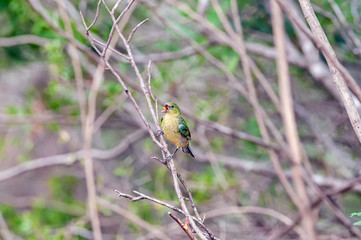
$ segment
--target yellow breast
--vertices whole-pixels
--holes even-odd
[[[181,135],[181,133],[179,131],[179,121],[178,117],[175,117],[168,114],[166,114],[163,118],[163,120],[161,126],[162,130],[164,133],[167,139],[179,147],[187,147],[188,145],[188,139],[187,139]]]

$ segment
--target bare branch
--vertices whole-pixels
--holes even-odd
[[[168,212],[168,215],[174,220],[178,223],[178,224],[183,230],[187,235],[189,238],[189,239],[193,240],[195,239],[191,232],[189,228],[188,221],[188,219],[186,219],[186,223],[184,224],[176,217],[170,212]]]
[[[86,28],[86,32],[87,34],[92,27],[93,27],[97,20],[99,15],[99,11],[101,0],[98,0],[96,12],[96,14],[94,18],[92,23]]]
[[[97,202],[101,205],[101,207],[109,209],[115,213],[127,219],[135,224],[140,227],[143,228],[151,233],[151,235],[152,235],[158,239],[166,240],[170,240],[171,238],[166,235],[163,231],[161,231],[147,222],[130,212],[125,209],[121,208],[121,207],[110,202],[100,198],[97,198]]]
[[[123,0],[117,0],[116,4],[114,5],[111,11],[111,12],[113,15],[116,9],[117,9],[119,5],[122,1]]]
[[[126,60],[129,61],[129,57],[128,57],[124,54],[109,46],[108,49],[109,47],[109,51],[110,50]],[[93,38],[93,41],[97,44],[103,47],[107,46],[105,45],[107,44],[103,43],[100,41]],[[119,58],[119,60],[123,60],[124,62],[124,60]]]
[[[153,202],[166,207],[174,211],[183,214],[185,217],[186,215],[186,214],[183,210],[165,202],[152,197],[146,195],[137,191],[132,191],[138,195],[140,196],[138,197],[136,197],[126,194],[123,193],[118,190],[115,190],[116,194],[121,197],[124,197],[131,200],[131,201],[148,200],[152,201]],[[208,234],[211,239],[216,239],[218,238],[214,237],[210,230],[205,226],[202,220],[195,217],[191,216],[193,220],[197,222]]]
[[[356,48],[353,52],[361,57],[361,42],[347,22],[346,19],[341,10],[337,4],[334,0],[328,0],[342,26],[346,31],[349,37],[356,47]]]
[[[0,182],[5,181],[24,173],[30,171],[35,170],[41,168],[54,166],[61,165],[70,165],[83,158],[84,158],[84,149],[76,152],[57,155],[36,159],[26,162],[20,164],[5,170],[0,171]],[[140,140],[144,136],[145,132],[141,129],[131,134],[126,137],[115,147],[109,150],[92,149],[91,152],[93,158],[100,159],[104,160],[113,158],[127,150],[129,146]]]
[[[134,34],[139,27],[144,23],[150,19],[148,18],[147,18],[141,22],[134,28],[133,29],[130,34],[127,40],[127,42],[128,44],[131,40]]]
[[[33,35],[21,35],[19,36],[3,38],[0,38],[0,47],[10,47],[18,45],[31,44],[42,46],[46,45],[47,44],[52,40],[50,39],[49,39]]]
[[[290,83],[288,65],[286,58],[284,23],[282,17],[282,12],[276,0],[270,0],[271,4],[272,20],[272,28],[274,36],[274,40],[277,51],[277,57],[276,61],[277,65],[277,73],[279,81],[280,101],[281,105],[283,122],[284,122],[287,141],[290,147],[291,153],[295,164],[292,167],[293,175],[293,180],[299,201],[295,202],[302,216],[302,226],[307,238],[313,240],[317,239],[317,234],[315,230],[315,220],[312,215],[310,207],[310,201],[306,190],[306,186],[303,178],[301,164],[303,162],[302,155],[301,144],[299,139],[293,106],[293,101]]]

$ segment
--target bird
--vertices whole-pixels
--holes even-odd
[[[160,134],[164,134],[167,139],[171,142],[175,144],[177,148],[175,150],[167,159],[168,162],[175,154],[180,147],[183,152],[189,154],[194,158],[195,157],[190,148],[189,143],[191,139],[191,134],[187,125],[186,122],[181,115],[180,109],[179,109],[178,105],[172,102],[168,102],[163,105],[162,113],[165,115],[160,119],[161,130]]]

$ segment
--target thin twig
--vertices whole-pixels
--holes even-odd
[[[103,112],[96,120],[95,119],[93,133],[97,132],[104,123],[112,114],[115,111],[119,108],[119,103],[124,101],[126,97],[126,95],[124,94],[120,94],[122,95],[117,96],[111,105],[105,110]]]
[[[109,51],[110,50],[118,55],[123,58],[127,60],[128,62],[129,60],[129,59],[126,55],[111,47],[109,47]],[[106,44],[101,42],[102,41],[97,40],[93,38],[93,41],[99,45],[104,47],[105,45],[106,47]],[[120,57],[119,60],[121,60]]]
[[[49,39],[41,37],[34,35],[21,35],[17,36],[4,38],[0,38],[0,47],[10,47],[20,45],[28,44],[32,44],[36,45],[43,46],[47,44],[52,40],[50,39]]]
[[[86,33],[88,34],[89,30],[93,27],[97,20],[98,19],[100,6],[101,0],[98,0],[96,11],[96,13],[92,22],[86,29]]]
[[[144,23],[150,19],[148,18],[147,18],[141,22],[134,28],[133,29],[130,34],[127,40],[127,42],[128,44],[131,40],[134,34],[139,27]]]
[[[168,215],[174,220],[178,223],[178,224],[183,230],[191,240],[195,240],[195,239],[191,232],[189,228],[188,221],[186,218],[186,224],[184,224],[176,217],[170,212],[168,212]]]
[[[177,176],[182,185],[187,193],[187,194],[189,198],[190,203],[195,215],[196,215],[197,219],[201,221],[202,222],[204,222],[204,219],[201,218],[194,202],[194,200],[191,192],[181,175],[178,173],[177,172]],[[164,165],[170,170],[171,170],[170,166],[168,165],[167,161],[159,159],[159,158],[155,156],[151,157]]]
[[[136,0],[131,0],[124,9],[118,17],[116,20],[113,14],[111,12],[104,1],[105,0],[102,0],[103,4],[111,15],[112,19],[113,19],[113,23],[112,27],[108,36],[109,36],[106,44],[102,52],[101,57],[104,58],[108,48],[112,40],[114,31],[117,29],[118,32],[119,30],[119,29],[118,25],[120,21],[125,14],[130,8],[135,1]]]
[[[136,215],[122,208],[121,207],[101,198],[97,198],[97,201],[99,205],[103,208],[109,209],[115,213],[127,219],[135,224],[140,227],[143,228],[148,231],[155,237],[158,239],[166,240],[170,240],[171,238],[166,235],[165,232],[161,231],[154,226],[153,226]]]
[[[146,195],[137,191],[132,191],[135,193],[140,196],[135,197],[128,194],[123,193],[118,190],[115,190],[116,194],[120,197],[124,197],[134,202],[142,200],[149,200],[153,202],[168,208],[174,211],[182,214],[185,216],[186,216],[185,212],[181,209],[174,206],[170,204],[152,197]],[[210,239],[217,239],[216,237],[212,235],[210,229],[207,228],[201,220],[193,216],[191,216],[193,220],[197,222],[209,235]]]
[[[356,47],[356,48],[353,52],[361,57],[361,42],[352,29],[347,22],[345,17],[340,8],[334,0],[328,0],[328,2],[329,2],[342,26],[346,31],[349,37]]]
[[[111,12],[113,15],[116,9],[117,9],[119,5],[122,1],[123,0],[118,0],[114,6],[113,7],[111,11]]]

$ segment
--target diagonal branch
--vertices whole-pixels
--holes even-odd
[[[281,8],[285,12],[292,23],[309,37],[312,41],[323,53],[326,59],[334,81],[340,94],[352,126],[359,141],[361,142],[361,119],[347,85],[348,84],[359,100],[361,100],[361,90],[354,79],[338,60],[335,53],[326,36],[313,10],[309,0],[300,0],[300,4],[305,18],[310,26],[312,33],[300,21],[287,6],[284,0],[276,0]],[[345,79],[347,83],[346,85]]]

